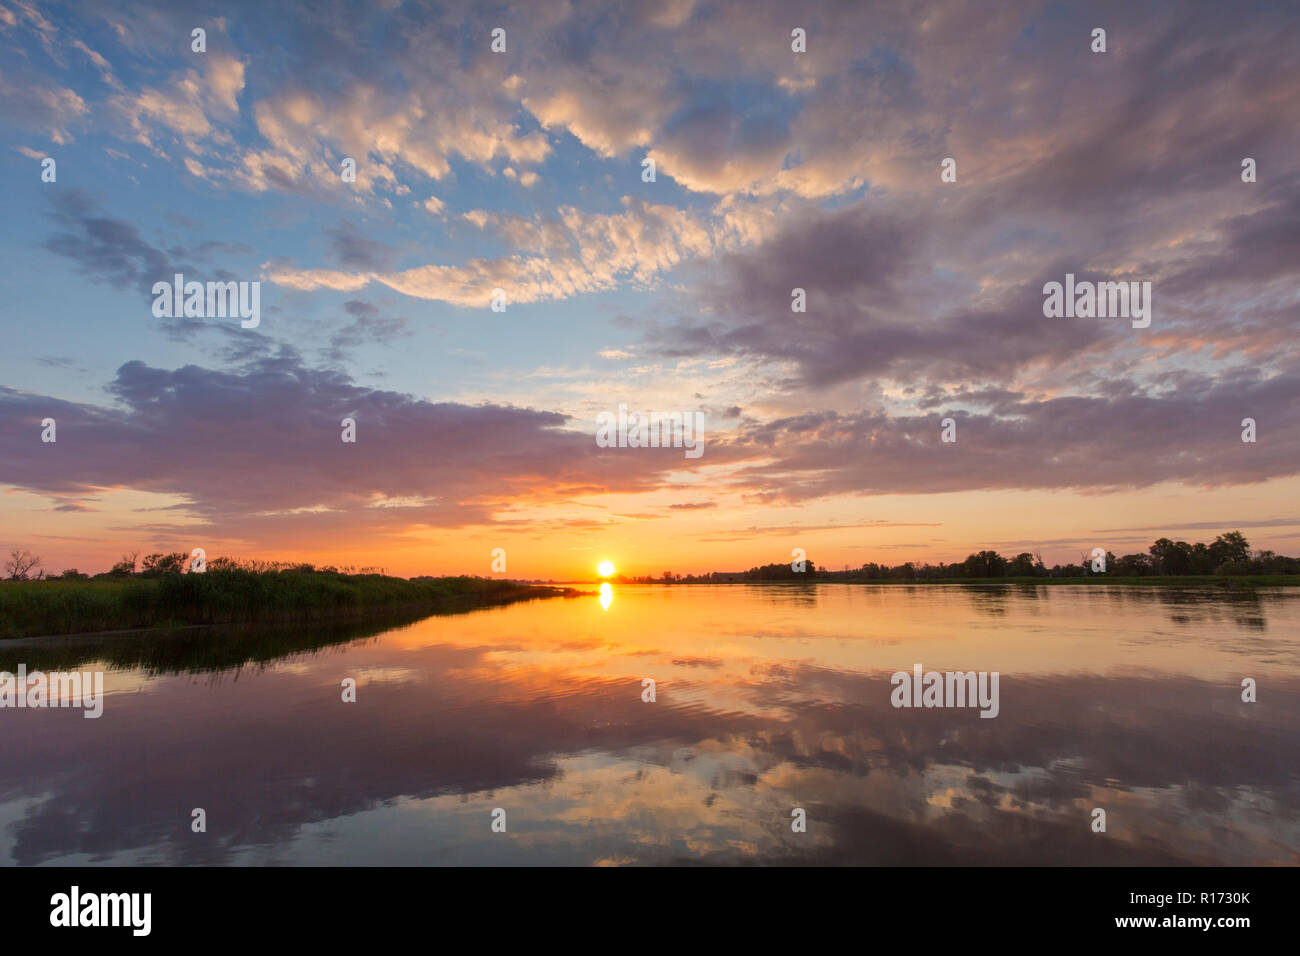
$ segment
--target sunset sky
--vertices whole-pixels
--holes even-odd
[[[124,552],[184,551],[384,567],[394,574],[490,573],[492,548],[506,548],[509,577],[588,577],[603,558],[628,575],[736,569],[786,560],[797,546],[820,566],[960,560],[972,550],[1040,551],[1050,566],[1100,546],[1124,554],[1165,535],[1201,541],[1240,528],[1255,546],[1300,554],[1300,19],[1293,4],[824,3],[732,2],[454,4],[376,3],[0,3],[0,548],[29,547],[53,570],[103,571]],[[190,280],[261,281],[261,325],[242,329],[238,318],[155,318],[151,286],[178,273]],[[1152,282],[1154,309],[1149,329],[1119,318],[1044,318],[1043,284],[1078,278]],[[705,413],[704,450],[597,447],[596,417],[621,405],[648,412]],[[343,417],[356,419],[357,443],[339,440]],[[807,312],[791,312],[791,289],[806,289]],[[807,53],[791,51],[791,29],[806,29]],[[57,442],[41,442],[42,419],[57,420]],[[957,442],[940,442],[943,418],[955,419]],[[206,53],[191,51],[193,28],[206,29]],[[1258,441],[1240,440],[1245,417],[1257,421]],[[56,159],[57,181],[42,182],[43,158]],[[494,287],[507,291],[505,312],[489,308]],[[946,157],[956,159],[956,183],[939,178]],[[356,159],[356,182],[340,177],[344,157]],[[1096,27],[1106,29],[1106,53],[1091,51]],[[1256,161],[1257,182],[1242,182],[1245,157]]]

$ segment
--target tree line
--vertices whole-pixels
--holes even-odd
[[[139,551],[127,553],[107,571],[92,576],[75,568],[68,568],[58,573],[47,572],[40,557],[25,549],[13,549],[3,566],[3,580],[97,580],[129,578],[155,578],[167,575],[187,573],[193,560],[191,555],[181,552],[157,552],[140,557]],[[210,571],[238,570],[259,573],[287,571],[295,572],[344,575],[355,574],[386,574],[386,569],[377,567],[331,566],[318,567],[311,563],[236,559],[228,557],[217,557],[206,560],[206,569]]]
[[[814,579],[826,581],[928,581],[1003,578],[1068,578],[1097,576],[1134,577],[1232,575],[1283,575],[1300,573],[1300,559],[1278,555],[1270,550],[1253,551],[1241,531],[1221,533],[1211,543],[1176,541],[1164,536],[1153,542],[1146,552],[1117,556],[1107,550],[1103,571],[1095,571],[1093,555],[1084,552],[1077,564],[1057,564],[1048,568],[1039,553],[1024,552],[1008,557],[989,549],[970,554],[961,562],[935,564],[908,562],[893,566],[870,562],[856,569],[828,570],[806,560],[804,571],[796,571],[790,562],[768,564],[743,571],[680,575],[667,571],[659,577],[626,578],[636,583],[736,583],[758,581],[796,581]]]

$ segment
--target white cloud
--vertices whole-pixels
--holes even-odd
[[[736,246],[761,234],[758,226],[732,210],[707,216],[665,205],[653,205],[625,197],[625,211],[614,214],[585,214],[573,207],[561,207],[556,218],[526,217],[474,209],[461,217],[479,227],[495,230],[517,254],[495,258],[476,258],[459,265],[428,265],[393,273],[351,273],[318,269],[295,270],[281,266],[263,269],[265,279],[299,290],[322,288],[353,292],[373,280],[411,297],[442,301],[465,307],[488,307],[494,288],[505,289],[509,304],[565,299],[614,287],[624,281],[647,285],[686,260]]]

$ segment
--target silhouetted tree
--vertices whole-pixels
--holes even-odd
[[[1005,575],[1007,561],[995,551],[989,550],[984,550],[976,554],[969,555],[963,564],[965,571],[965,576],[974,578],[989,577],[1001,577]]]
[[[182,551],[173,553],[157,553],[149,555],[143,560],[141,574],[145,577],[153,577],[171,573],[179,574],[183,570],[187,556]]]
[[[1250,560],[1251,553],[1248,541],[1240,531],[1233,531],[1218,536],[1208,547],[1210,557],[1216,567],[1227,562],[1246,562]]]
[[[42,575],[40,570],[42,559],[25,549],[15,549],[10,552],[10,557],[4,566],[5,575],[11,580],[27,580],[34,571],[38,578]]]
[[[1014,557],[1008,565],[1007,572],[1008,576],[1033,576],[1035,573],[1035,564],[1034,555],[1027,552],[1022,552]]]
[[[1183,575],[1191,573],[1192,561],[1192,547],[1186,542],[1175,542],[1167,538],[1160,538],[1150,546],[1149,551],[1158,573],[1165,575]]]

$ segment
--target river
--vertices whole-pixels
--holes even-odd
[[[0,861],[9,864],[291,864],[318,865],[789,863],[838,864],[1247,864],[1300,863],[1300,588],[1249,592],[1097,586],[823,586],[615,586],[612,595],[543,600],[363,629],[252,629],[0,644],[0,665],[104,671],[103,715],[92,720],[76,709],[0,709]],[[895,707],[891,674],[928,670],[998,673],[996,717],[972,707]],[[1255,702],[1243,701],[1243,681],[1253,682]]]

